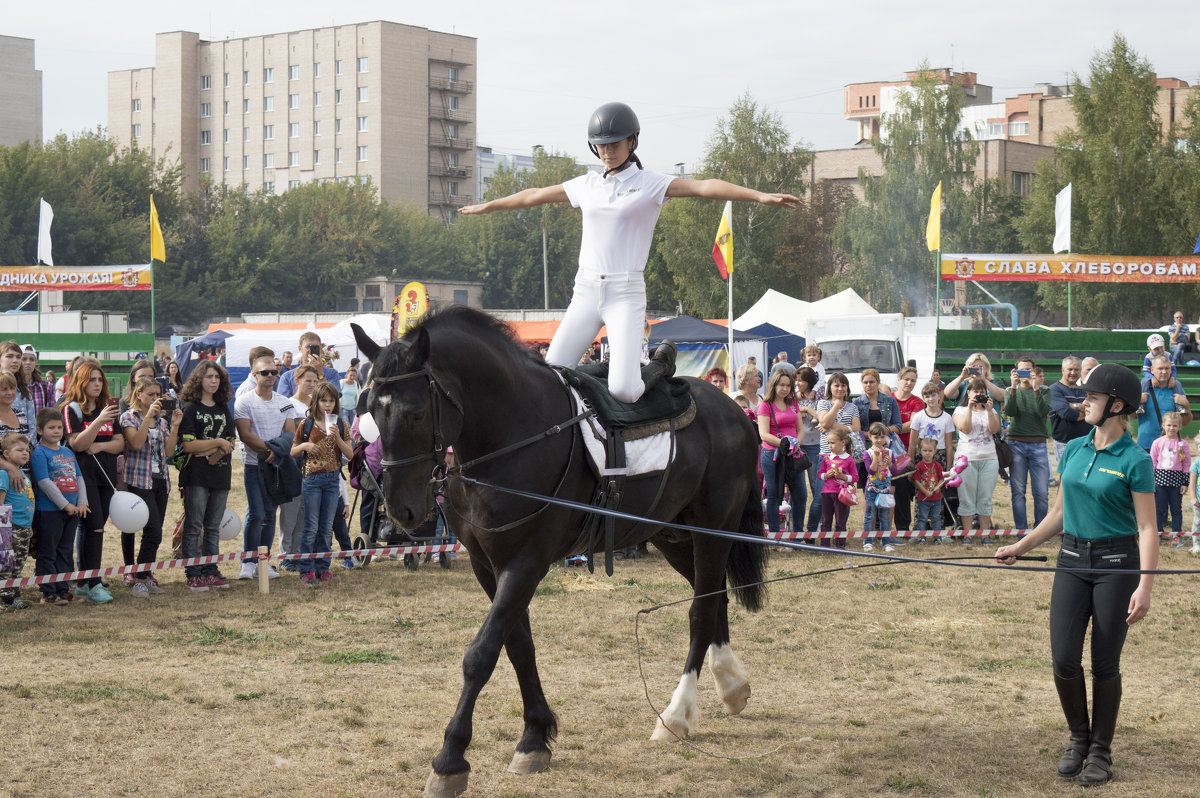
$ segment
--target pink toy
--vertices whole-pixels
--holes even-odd
[[[967,467],[968,461],[966,455],[958,455],[954,460],[945,483],[949,487],[957,487],[961,485],[962,481],[962,472]]]

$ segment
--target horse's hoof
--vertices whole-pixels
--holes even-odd
[[[456,798],[461,795],[467,790],[469,771],[443,776],[431,770],[424,789],[427,798]]]
[[[524,775],[541,772],[548,769],[551,757],[551,752],[546,750],[537,750],[530,752],[516,752],[507,769],[510,773]]]
[[[721,698],[729,714],[734,715],[740,714],[746,706],[751,695],[751,689],[748,681],[743,680]]]
[[[650,740],[657,742],[677,742],[687,737],[689,730],[687,723],[677,722],[669,724],[665,724],[660,717],[656,723],[655,729]]]

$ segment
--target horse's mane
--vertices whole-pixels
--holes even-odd
[[[514,331],[506,322],[481,311],[462,305],[446,305],[427,312],[416,326],[409,330],[400,340],[406,345],[412,342],[423,327],[434,340],[440,332],[450,330],[470,337],[472,341],[490,349],[516,366],[544,365],[544,361],[534,352],[519,341]],[[389,369],[394,359],[407,347],[388,348],[380,355],[381,365]]]

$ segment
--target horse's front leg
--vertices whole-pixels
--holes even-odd
[[[445,730],[443,746],[432,762],[432,767],[424,792],[431,798],[455,798],[467,789],[470,766],[464,755],[472,737],[474,708],[479,694],[493,673],[501,648],[523,618],[527,619],[527,608],[541,575],[529,569],[525,572],[502,571],[498,577],[491,607],[483,624],[467,648],[463,661],[463,688],[456,710]]]
[[[557,737],[557,718],[547,702],[542,688],[536,666],[535,649],[531,633],[528,611],[526,611],[512,631],[505,645],[507,654],[514,668],[521,689],[523,704],[524,731],[508,770],[513,773],[524,774],[539,772],[548,769],[551,756],[550,744]]]

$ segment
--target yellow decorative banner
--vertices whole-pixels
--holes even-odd
[[[1114,282],[1165,283],[1183,283],[1200,282],[1200,257],[1155,256],[1151,257],[1101,256],[1077,254],[1043,255],[990,254],[942,254],[940,274],[942,280],[1009,281]]]
[[[414,326],[422,315],[428,310],[429,302],[428,292],[422,283],[413,281],[405,285],[397,295],[393,306],[391,320],[391,336],[393,341],[403,336],[410,328]]]
[[[125,290],[150,290],[152,286],[150,264],[89,267],[13,266],[0,266],[0,291],[102,291]]]

